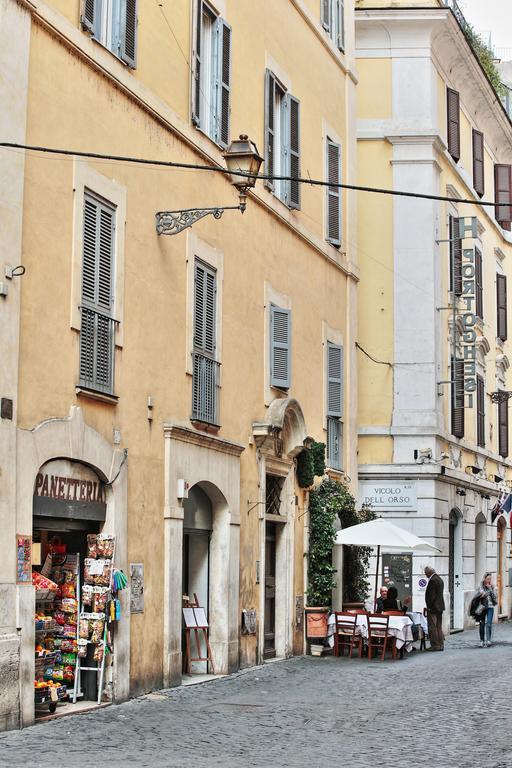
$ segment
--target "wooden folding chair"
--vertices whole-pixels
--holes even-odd
[[[393,659],[396,659],[396,638],[389,634],[389,615],[377,614],[367,614],[368,642],[368,658],[372,659],[374,649],[381,651],[381,659],[384,660],[388,645],[391,646]]]
[[[357,646],[358,652],[358,657],[362,658],[362,636],[359,628],[357,624],[357,613],[342,612],[335,612],[334,656],[344,655],[344,648],[348,646],[348,657],[352,658],[353,649]]]

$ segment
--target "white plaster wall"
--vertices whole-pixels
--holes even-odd
[[[15,585],[15,533],[29,534],[31,529],[16,531],[16,424],[18,381],[19,338],[21,282],[30,276],[7,280],[4,269],[22,264],[22,239],[24,172],[24,152],[15,150],[1,149],[0,154],[0,282],[7,283],[8,297],[0,297],[0,397],[11,398],[14,404],[13,420],[0,419],[0,528],[2,535],[0,546],[0,730],[17,727],[19,723],[19,637],[17,631]],[[31,19],[30,15],[22,6],[11,0],[0,0],[0,133],[2,140],[25,144]]]

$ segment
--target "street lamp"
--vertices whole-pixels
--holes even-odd
[[[255,144],[249,140],[247,135],[242,134],[239,138],[231,142],[226,152],[223,154],[232,184],[239,191],[239,205],[197,209],[186,209],[175,211],[164,211],[156,213],[156,230],[158,234],[175,235],[190,227],[197,221],[211,214],[216,219],[220,219],[225,210],[239,210],[243,214],[246,208],[247,191],[255,186],[256,181],[263,158],[259,154]]]

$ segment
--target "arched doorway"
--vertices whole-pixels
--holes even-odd
[[[479,513],[475,520],[475,587],[479,584],[487,567],[487,523],[485,515],[483,513]]]
[[[183,562],[182,591],[191,601],[197,599],[199,605],[205,608],[207,617],[209,617],[210,573],[210,543],[213,527],[213,513],[211,501],[206,492],[197,485],[190,489],[188,498],[183,501],[184,512],[183,529]],[[204,673],[208,671],[206,662],[192,662],[192,673]],[[193,632],[191,638],[192,657],[200,655],[196,646]],[[185,650],[182,641],[182,650]]]
[[[506,526],[506,522],[504,518],[500,517],[497,524],[497,565],[496,569],[497,577],[496,581],[498,597],[498,615],[503,614],[504,612],[504,585],[505,581],[504,577],[505,561]]]
[[[463,583],[462,562],[462,517],[459,509],[451,509],[449,517],[449,574],[450,612],[450,629],[453,630],[463,629],[464,619]]]

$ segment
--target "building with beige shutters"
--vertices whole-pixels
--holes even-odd
[[[220,172],[131,163],[133,157],[225,169],[223,154],[237,135],[247,133],[265,159],[264,171],[275,176],[355,182],[355,76],[352,2],[307,0],[241,3],[237,0],[143,0],[0,0],[0,95],[0,141],[25,146],[68,150],[70,154],[2,147],[0,274],[0,523],[0,728],[19,727],[34,722],[35,651],[51,633],[30,576],[52,556],[50,576],[59,577],[80,558],[66,590],[74,591],[87,553],[87,535],[115,536],[114,566],[128,577],[128,588],[119,592],[121,614],[109,636],[103,700],[117,701],[158,687],[180,685],[183,667],[182,595],[196,595],[208,618],[215,671],[222,674],[274,657],[302,653],[307,494],[296,484],[296,458],[310,439],[327,442],[328,463],[335,474],[350,476],[354,492],[357,476],[355,363],[357,239],[354,195],[283,180],[258,184],[248,197],[246,213],[227,209],[221,219],[208,215],[172,237],[156,231],[157,212],[239,205],[235,189]],[[339,401],[327,411],[328,354],[334,362],[331,374],[343,384]],[[80,701],[97,699],[97,675],[83,672]],[[52,654],[63,654],[62,631],[54,630]]]
[[[508,394],[512,388],[507,289],[512,270],[511,203],[512,124],[466,38],[464,16],[455,0],[360,1],[356,3],[356,49],[358,76],[358,183],[442,197],[447,200],[359,195],[359,257],[361,272],[358,339],[365,352],[359,355],[359,479],[361,500],[370,500],[375,509],[437,545],[441,553],[432,561],[446,585],[446,628],[456,630],[473,624],[467,611],[472,592],[486,570],[497,580],[499,598],[498,615],[508,618],[512,608],[510,581],[510,515],[490,513],[500,495],[507,493],[511,474]],[[398,578],[417,611],[424,606],[424,555],[387,562],[382,579]]]

